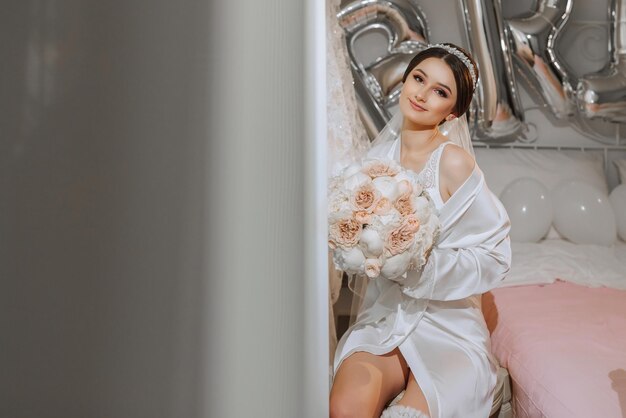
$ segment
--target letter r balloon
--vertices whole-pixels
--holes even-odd
[[[574,114],[575,108],[575,97],[572,85],[576,79],[567,65],[559,56],[556,49],[556,43],[571,13],[573,0],[541,0],[536,2],[534,10],[528,15],[522,18],[508,19],[507,24],[511,34],[514,60],[521,72],[526,75],[531,86],[535,88],[549,107],[555,117],[565,119]]]
[[[471,128],[474,138],[485,140],[504,140],[509,141],[521,136],[525,130],[523,110],[518,95],[511,62],[511,54],[508,46],[507,35],[501,13],[499,0],[460,0],[463,10],[466,33],[469,43],[469,48],[479,68],[480,78],[472,105],[470,117]]]

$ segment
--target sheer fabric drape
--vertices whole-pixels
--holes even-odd
[[[339,25],[336,16],[339,9],[340,0],[328,0],[326,4],[327,18],[327,88],[328,153],[327,158],[329,176],[340,171],[344,167],[364,155],[369,147],[369,139],[358,115],[358,110],[349,60],[343,29]],[[341,287],[342,272],[335,269],[330,256],[329,258],[329,304],[330,364],[332,364],[337,341],[333,310],[333,306],[337,301]],[[351,324],[355,318],[350,319]]]

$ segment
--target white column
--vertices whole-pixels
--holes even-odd
[[[211,417],[229,418],[252,417],[322,417],[328,414],[327,266],[325,235],[325,106],[323,77],[324,71],[324,3],[318,1],[296,2],[289,0],[220,1],[212,12],[212,38],[215,42],[210,61],[212,82],[209,95],[212,100],[211,130],[214,134],[209,153],[209,195],[207,201],[211,218],[207,234],[210,238],[208,270],[212,275],[207,313],[210,331],[205,340],[211,355],[208,370],[206,409]]]

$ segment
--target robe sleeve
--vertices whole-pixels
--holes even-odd
[[[485,186],[471,203],[447,230],[442,231],[442,238],[433,247],[427,262],[421,272],[413,272],[406,277],[406,281],[401,285],[403,293],[418,299],[447,300],[457,300],[486,292],[495,287],[504,279],[510,268],[511,258],[510,237],[509,239],[510,222],[506,211],[500,202]]]

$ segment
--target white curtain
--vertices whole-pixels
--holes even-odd
[[[369,139],[358,115],[358,110],[343,29],[339,25],[336,16],[339,9],[340,0],[328,0],[326,4],[327,12],[327,88],[328,152],[327,159],[328,175],[330,176],[365,153],[369,146]],[[337,344],[336,329],[333,312],[333,306],[337,301],[340,292],[342,272],[335,269],[332,263],[332,259],[329,255],[329,305],[330,365],[333,361],[335,348]]]

